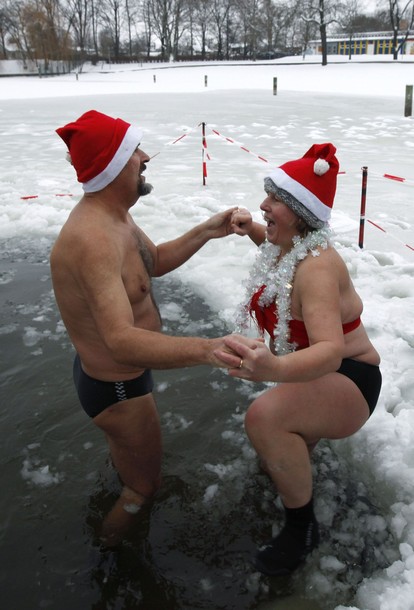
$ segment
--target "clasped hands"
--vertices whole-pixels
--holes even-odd
[[[223,338],[224,348],[214,350],[213,354],[218,360],[228,368],[228,372],[231,376],[253,381],[272,381],[272,374],[274,374],[275,361],[275,357],[264,343],[264,339],[260,338],[249,338],[239,335],[234,334]]]
[[[231,218],[231,232],[236,234],[242,236],[248,235],[252,227],[252,217],[250,213],[247,209],[238,207],[233,210]]]

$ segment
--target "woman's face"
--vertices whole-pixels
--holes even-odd
[[[300,234],[298,227],[299,217],[284,203],[274,194],[269,192],[260,207],[263,213],[263,217],[267,225],[267,240],[271,243],[281,246],[285,250],[292,248],[292,238],[296,235]]]

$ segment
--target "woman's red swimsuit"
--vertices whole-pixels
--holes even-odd
[[[259,329],[263,332],[265,331],[269,333],[270,337],[274,340],[274,330],[278,321],[277,314],[276,303],[274,302],[266,306],[259,305],[259,300],[266,286],[264,284],[252,297],[249,307],[250,314],[255,316]],[[309,347],[309,339],[304,322],[299,320],[292,319],[288,321],[290,332],[289,342],[296,344],[296,349],[301,349]],[[361,320],[359,316],[356,320],[342,325],[344,334],[348,333],[360,326]]]
[[[377,403],[381,387],[382,378],[380,370],[378,366],[349,358],[344,358],[337,372],[344,375],[353,381],[359,389],[367,402],[369,409],[371,415]],[[259,299],[265,288],[263,285],[252,297],[249,307],[250,314],[255,317],[259,328],[262,332],[267,331],[273,340],[274,338],[274,330],[278,320],[275,301],[266,307],[259,304]],[[290,342],[296,344],[296,349],[301,349],[309,347],[309,341],[304,322],[292,319],[287,322],[290,330]],[[359,316],[356,320],[342,325],[344,334],[347,334],[359,326],[361,321]]]

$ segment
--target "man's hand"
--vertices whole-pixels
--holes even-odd
[[[224,349],[217,349],[213,352],[215,357],[229,368],[229,375],[252,381],[277,381],[278,358],[272,354],[261,338],[255,339],[246,338],[239,335],[231,335],[224,338]]]
[[[211,239],[224,237],[233,233],[232,226],[232,219],[234,212],[239,208],[233,207],[221,212],[216,214],[206,221],[206,229],[211,233]]]

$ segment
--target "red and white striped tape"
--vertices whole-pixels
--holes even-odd
[[[414,180],[402,177],[387,173],[381,174],[373,172],[370,172],[370,176],[384,178],[397,182],[410,184],[414,184]]]
[[[368,222],[375,227],[384,233],[388,235],[409,249],[413,251],[414,251],[414,247],[404,242],[393,235],[394,234],[389,233],[382,227],[377,223],[369,219],[367,219],[367,223]]]
[[[188,130],[178,137],[166,143],[165,146],[172,145],[177,143],[182,140],[189,135],[190,135],[195,132],[195,131],[201,124],[200,122],[200,124],[196,126],[198,127],[190,128]]]
[[[266,163],[270,163],[270,161],[262,156],[252,151],[246,147],[242,144],[231,138],[222,134],[216,130],[212,128],[212,133],[220,137],[226,141],[230,143],[234,144],[240,148],[242,150],[254,156],[260,160]],[[340,171],[339,174],[342,175],[346,173],[345,171]],[[275,168],[277,164],[275,163]]]
[[[39,195],[28,195],[26,196],[21,196],[20,199],[23,200],[29,200],[39,198]],[[74,195],[70,193],[58,193],[53,195],[53,196],[58,197],[71,197]]]
[[[250,150],[246,147],[240,143],[226,136],[225,136],[216,130],[215,129],[211,129],[212,133],[233,144],[238,145],[240,149],[254,156],[260,160],[267,163],[270,162],[262,156],[255,153]]]

